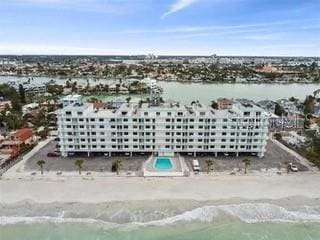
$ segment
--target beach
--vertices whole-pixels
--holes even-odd
[[[20,179],[10,178],[0,180],[0,229],[8,239],[41,239],[41,236],[47,236],[47,239],[57,239],[57,235],[66,237],[61,239],[150,239],[150,233],[154,234],[152,239],[161,239],[168,237],[175,239],[180,239],[182,233],[190,233],[183,235],[185,239],[193,239],[197,237],[204,239],[212,239],[212,235],[219,239],[233,239],[239,230],[239,239],[252,239],[245,235],[241,236],[244,230],[249,234],[266,234],[266,239],[285,239],[292,234],[291,239],[320,239],[320,191],[319,186],[320,174],[312,172],[304,173],[281,175],[215,176],[215,175],[180,178],[92,177],[75,177]],[[283,236],[283,229],[287,229],[288,233]],[[234,230],[229,232],[229,227]]]
[[[310,172],[308,173],[284,174],[279,176],[275,175],[241,175],[237,176],[227,175],[220,176],[208,175],[196,176],[185,178],[148,178],[126,177],[66,177],[46,178],[45,176],[32,179],[2,179],[0,182],[0,188],[1,194],[0,203],[12,203],[22,201],[27,199],[39,203],[64,202],[97,203],[115,201],[159,200],[164,199],[179,199],[203,201],[210,200],[218,200],[234,198],[239,198],[251,200],[264,199],[277,199],[298,196],[302,196],[315,199],[320,198],[320,190],[319,186],[320,174]]]

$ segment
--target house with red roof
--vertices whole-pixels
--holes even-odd
[[[10,154],[11,156],[15,156],[19,154],[24,148],[26,146],[34,144],[36,140],[35,136],[32,129],[28,128],[25,128],[14,131],[8,137],[1,142],[0,148],[0,152],[3,154]]]

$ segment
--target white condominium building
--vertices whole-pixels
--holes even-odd
[[[180,153],[196,154],[205,152],[217,155],[221,153],[238,155],[242,153],[256,154],[260,158],[264,156],[268,135],[268,116],[262,109],[254,105],[246,103],[234,102],[232,109],[218,110],[196,103],[189,106],[172,103],[163,103],[153,106],[147,103],[125,103],[116,109],[109,109],[106,104],[77,103],[68,105],[57,112],[60,143],[59,143],[62,156],[67,156],[75,153],[100,154],[109,154],[122,152],[127,154],[138,153],[151,153],[165,155],[165,154]]]

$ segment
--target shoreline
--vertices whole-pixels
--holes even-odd
[[[37,203],[29,200],[8,204],[0,204],[0,226],[5,225],[33,223],[93,223],[123,225],[157,225],[161,226],[175,224],[193,222],[215,222],[213,223],[239,221],[247,223],[270,222],[279,222],[296,223],[309,222],[320,223],[320,207],[317,199],[311,199],[303,197],[291,197],[274,200],[267,199],[255,200],[251,200],[236,198],[212,201],[178,200],[152,200],[130,201],[120,201],[104,202],[96,204],[90,203],[62,203],[58,202],[48,203]]]
[[[222,81],[218,81],[200,80],[202,81],[194,80],[187,80],[189,81],[181,80],[159,80],[157,79],[158,82],[175,82],[183,84],[195,84],[193,83],[202,84],[234,84],[244,84],[248,85],[257,84],[257,85],[262,84],[271,84],[269,85],[277,84],[281,85],[298,84],[320,84],[320,82],[315,81],[311,82],[302,81],[302,82],[297,81],[279,82],[266,81],[258,82],[236,82]],[[35,76],[25,75],[0,75],[0,77],[24,78],[47,78],[51,80],[77,80],[81,79],[86,80],[90,80],[90,78],[93,82],[96,80],[102,80],[111,81],[120,80],[115,77],[116,78],[104,78],[92,76],[61,76],[39,75]],[[135,78],[138,80],[144,79],[142,78]],[[124,79],[121,81],[125,81],[129,79]]]

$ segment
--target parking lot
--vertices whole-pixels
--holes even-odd
[[[149,155],[137,155],[132,157],[126,156],[114,156],[110,157],[102,156],[87,157],[87,155],[62,158],[63,157],[47,157],[48,152],[53,152],[56,146],[57,142],[53,141],[44,147],[25,163],[24,169],[27,171],[36,171],[40,169],[36,162],[39,160],[45,160],[44,171],[76,171],[75,160],[80,159],[84,160],[83,171],[104,172],[111,172],[112,162],[116,160],[121,160],[122,166],[122,171],[127,172],[141,172],[143,163],[148,159]],[[209,156],[199,156],[195,157],[191,156],[183,156],[188,167],[192,171],[192,159],[199,159],[200,169],[202,171],[206,171],[206,160],[214,160],[214,171],[218,172],[221,171],[233,171],[244,168],[243,159],[248,157],[251,161],[250,170],[260,170],[285,168],[285,163],[286,161],[294,163],[298,166],[299,171],[306,171],[309,169],[298,162],[295,157],[292,156],[271,141],[268,141],[267,150],[264,158],[260,159],[258,157],[249,155],[245,156],[241,154],[238,158],[230,156],[222,156],[216,157],[211,155]]]
[[[47,157],[48,152],[53,152],[56,146],[57,142],[51,142],[43,148],[25,163],[25,170],[32,171],[39,170],[39,166],[37,164],[37,160],[43,160],[46,162],[44,166],[44,171],[76,171],[75,161],[78,159],[84,160],[83,171],[106,172],[111,172],[112,162],[116,160],[121,160],[122,166],[122,171],[129,172],[137,172],[142,170],[142,165],[147,159],[149,155],[143,155],[132,157],[132,158],[124,156],[117,156],[109,157],[103,156],[87,157],[87,155],[62,158],[63,157]]]
[[[264,158],[260,159],[256,156],[244,155],[240,155],[238,158],[230,156],[227,157],[223,156],[216,157],[212,156],[204,156],[200,157],[200,156],[195,157],[191,156],[184,156],[189,169],[192,169],[192,159],[198,159],[199,161],[201,171],[206,171],[207,165],[205,160],[214,160],[214,171],[232,171],[238,169],[243,169],[244,167],[243,159],[247,158],[251,160],[251,164],[249,168],[251,170],[260,170],[273,169],[281,167],[281,168],[285,168],[285,163],[286,161],[294,163],[299,167],[299,171],[307,171],[308,169],[307,167],[299,163],[295,157],[289,154],[271,141],[268,141],[267,148]]]

